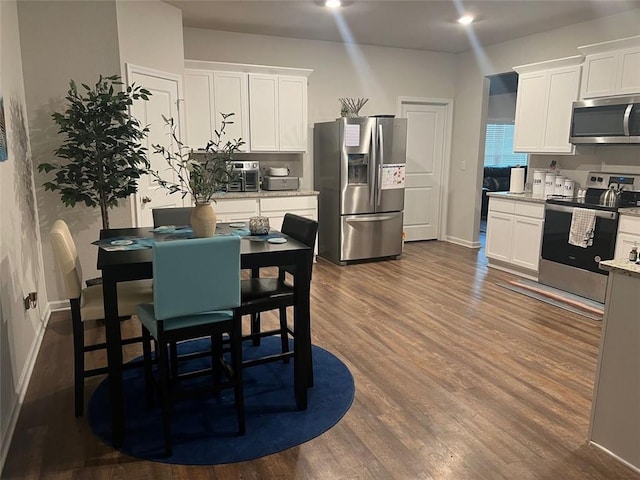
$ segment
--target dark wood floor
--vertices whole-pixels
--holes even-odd
[[[487,479],[588,480],[640,479],[638,475],[586,443],[601,324],[496,286],[511,276],[488,268],[481,252],[441,242],[409,243],[401,260],[338,267],[321,261],[314,268],[312,294],[313,342],[335,353],[350,367],[356,381],[356,396],[350,411],[334,428],[310,442],[284,452],[250,462],[212,467],[183,467],[140,461],[112,450],[93,436],[83,418],[75,420],[73,413],[70,323],[66,314],[52,315],[31,381],[2,477],[8,479],[379,479],[426,479],[445,480]],[[86,388],[89,394],[101,379],[93,379]]]

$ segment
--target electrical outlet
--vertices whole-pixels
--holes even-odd
[[[466,160],[462,160],[460,166],[461,166],[461,170],[466,170]]]
[[[23,299],[25,311],[26,310],[28,310],[32,308],[35,308],[37,304],[37,292],[31,292]]]

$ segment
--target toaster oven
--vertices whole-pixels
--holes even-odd
[[[227,185],[227,192],[257,192],[259,189],[259,162],[251,161],[232,161],[232,170],[234,173],[236,178]]]

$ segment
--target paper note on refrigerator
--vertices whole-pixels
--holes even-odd
[[[347,124],[345,127],[345,139],[344,137],[345,146],[350,147],[356,147],[360,146],[360,124]]]
[[[381,190],[404,188],[405,182],[406,164],[388,164],[382,166],[381,185]]]

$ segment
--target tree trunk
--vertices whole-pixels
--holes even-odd
[[[107,204],[106,192],[104,190],[104,166],[103,153],[99,151],[96,158],[97,162],[97,171],[100,188],[99,197],[101,212],[102,219],[103,229],[109,229],[108,207]],[[98,142],[96,139],[96,148],[98,148]]]
[[[102,226],[104,230],[109,229],[109,225],[108,208],[106,200],[106,197],[104,193],[100,193],[100,206],[102,218]]]

